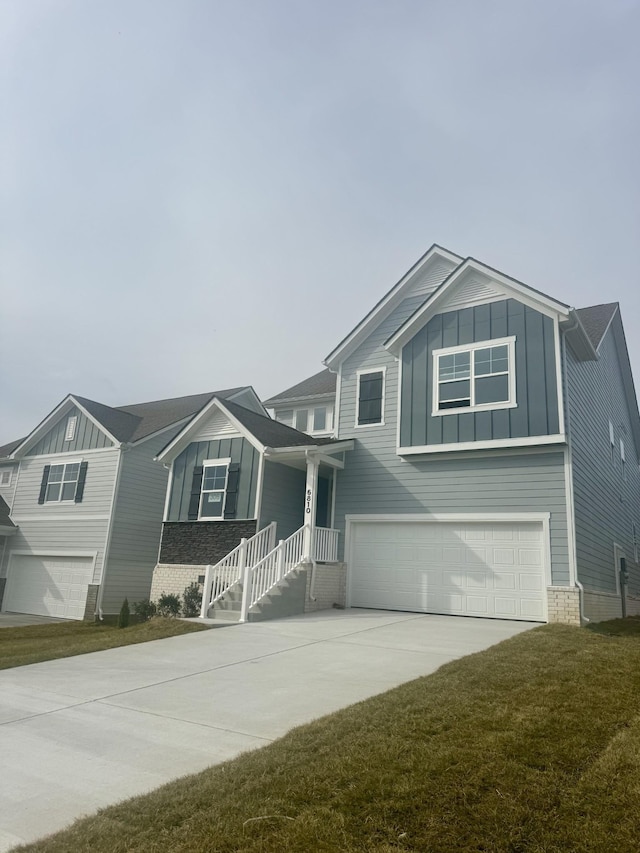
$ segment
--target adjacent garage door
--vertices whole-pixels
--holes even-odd
[[[351,527],[350,580],[351,606],[469,616],[544,621],[546,613],[546,587],[544,567],[544,537],[542,523],[373,522],[353,522]]]
[[[75,619],[82,619],[84,615],[88,588],[93,572],[93,561],[92,557],[58,556],[53,557],[14,554],[11,558],[3,605],[3,610],[16,612]]]

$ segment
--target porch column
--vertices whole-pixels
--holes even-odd
[[[304,536],[303,559],[304,562],[312,562],[314,553],[315,530],[316,524],[317,494],[319,462],[316,458],[311,457],[307,454],[306,467],[306,479],[304,513],[305,532]]]

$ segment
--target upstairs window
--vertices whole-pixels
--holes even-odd
[[[5,487],[10,486],[11,482],[11,468],[0,470],[0,487]]]
[[[384,394],[384,370],[375,370],[373,371],[363,371],[358,373],[358,391],[356,425],[360,426],[369,425],[379,425],[383,423]]]
[[[203,468],[200,511],[200,519],[219,519],[224,517],[225,496],[227,484],[228,471],[230,460],[218,460],[214,462],[204,463]]]
[[[515,371],[515,337],[487,341],[433,351],[433,416],[456,412],[492,410],[516,406]]]
[[[46,465],[43,472],[38,503],[42,504],[64,502],[81,502],[83,498],[88,462],[75,461],[62,464]]]
[[[75,436],[76,429],[77,423],[77,416],[72,416],[68,418],[64,441],[72,441]]]

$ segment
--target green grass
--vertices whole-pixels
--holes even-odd
[[[122,629],[112,624],[99,624],[88,622],[72,621],[30,626],[0,628],[0,670],[13,667],[66,657],[164,638],[207,629],[206,626],[174,619],[155,618],[147,622],[135,624]]]
[[[295,730],[272,745],[105,810],[44,841],[20,849],[45,853],[120,853],[124,851],[191,853],[350,851],[428,851],[432,853],[631,853],[640,850],[640,628],[611,623],[602,633],[559,625],[536,628],[486,651],[446,665],[436,673]]]

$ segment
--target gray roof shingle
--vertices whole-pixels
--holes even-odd
[[[17,447],[25,440],[22,437],[21,439],[10,442],[0,447],[0,459],[8,457],[13,451]]]
[[[264,445],[270,447],[290,447],[295,446],[308,447],[335,443],[335,439],[327,438],[313,438],[306,434],[284,424],[229,401],[223,400],[223,404],[243,425],[248,431]]]
[[[9,514],[9,508],[8,506],[2,497],[0,497],[0,527],[13,527],[17,526],[11,521]]]
[[[297,384],[275,395],[265,402],[264,405],[271,406],[275,403],[290,400],[318,396],[327,396],[335,393],[336,387],[336,374],[332,372],[327,368]]]
[[[576,312],[595,349],[596,350],[616,311],[619,307],[619,303],[615,302],[577,309]]]

